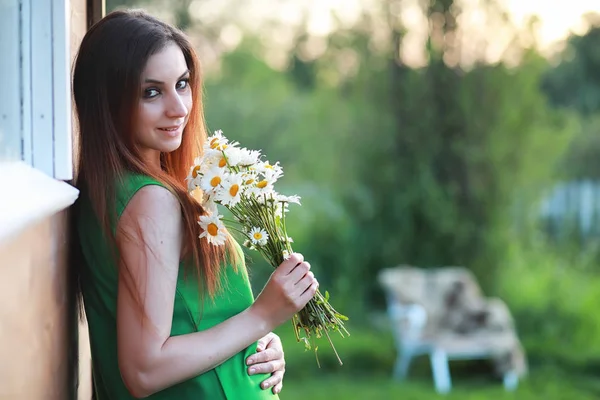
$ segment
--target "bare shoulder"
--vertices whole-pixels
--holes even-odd
[[[181,206],[175,195],[165,188],[158,185],[147,185],[138,190],[127,205],[118,223],[119,230],[131,231],[132,226],[142,230],[136,233],[143,236],[153,232],[165,235],[178,234],[182,225],[181,212]]]
[[[157,215],[165,213],[179,213],[181,209],[179,202],[173,193],[164,187],[157,185],[147,185],[138,190],[129,202],[123,214],[127,213],[136,214],[150,213],[153,215]]]

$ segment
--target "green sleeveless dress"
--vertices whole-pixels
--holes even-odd
[[[76,208],[76,225],[84,260],[80,275],[82,291],[89,330],[92,360],[94,388],[97,400],[118,400],[134,398],[125,387],[118,368],[116,322],[118,281],[117,268],[110,253],[108,243],[101,230],[83,187]],[[181,335],[210,328],[241,312],[253,303],[253,296],[245,266],[239,265],[236,272],[229,264],[224,275],[224,289],[213,301],[208,297],[201,303],[196,279],[184,279],[183,266],[181,262],[176,289],[171,335]],[[279,399],[270,389],[261,389],[260,384],[269,374],[248,375],[245,362],[247,357],[256,352],[256,342],[222,364],[194,378],[175,385],[147,398],[154,400],[226,400],[244,400]],[[146,185],[163,185],[147,176],[127,174],[125,180],[116,186],[116,202],[117,220],[135,193]],[[116,222],[112,227],[114,233]]]

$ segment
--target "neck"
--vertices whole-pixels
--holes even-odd
[[[152,170],[160,171],[161,169],[160,156],[160,152],[156,150],[148,150],[150,149],[146,150],[141,153],[141,157],[146,165]]]

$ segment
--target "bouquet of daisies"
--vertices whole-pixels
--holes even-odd
[[[239,146],[238,142],[230,142],[219,130],[209,137],[204,146],[203,156],[196,159],[187,178],[187,187],[190,192],[200,190],[202,194],[202,203],[208,214],[199,217],[199,223],[202,229],[200,237],[217,246],[224,245],[226,239],[225,227],[238,232],[245,238],[244,247],[258,251],[275,268],[292,254],[292,239],[287,235],[285,217],[290,203],[300,204],[300,198],[296,196],[284,196],[275,191],[274,184],[284,173],[278,162],[272,165],[267,161],[263,161],[260,151],[250,150]],[[347,318],[339,313],[330,305],[328,291],[323,295],[317,290],[316,294],[303,309],[292,318],[292,323],[298,342],[303,341],[307,349],[311,348],[310,339],[326,336],[338,360],[342,364],[329,335],[329,331],[338,331],[341,335],[348,334],[343,322]],[[224,219],[219,213],[217,204],[227,207],[233,217],[233,221]]]

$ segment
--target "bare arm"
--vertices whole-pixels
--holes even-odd
[[[181,257],[182,237],[181,209],[175,197],[163,187],[152,185],[140,189],[129,203],[119,222],[117,233],[117,241],[121,257],[117,314],[118,353],[119,367],[124,381],[130,392],[137,397],[144,397],[214,368],[262,337],[277,326],[289,319],[307,303],[316,291],[317,283],[301,255],[294,255],[275,270],[271,278],[253,305],[239,314],[208,330],[172,337],[170,335],[179,262]]]

